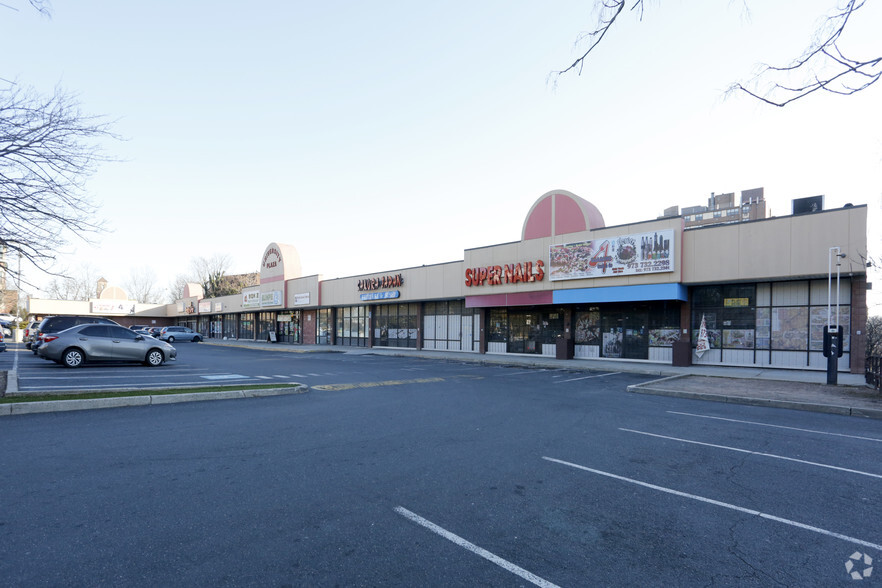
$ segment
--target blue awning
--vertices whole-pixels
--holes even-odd
[[[688,291],[687,287],[679,283],[660,284],[586,288],[563,290],[555,290],[553,294],[553,303],[558,304],[589,303],[622,302],[657,301],[667,300],[688,301]]]

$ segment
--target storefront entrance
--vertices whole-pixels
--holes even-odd
[[[601,357],[612,358],[637,359],[648,359],[649,353],[649,312],[644,309],[631,309],[624,312],[603,312],[601,323],[602,328]]]
[[[488,351],[495,352],[534,354],[554,354],[554,347],[557,337],[564,332],[564,312],[559,308],[535,309],[503,309],[492,309],[489,315],[488,332]]]

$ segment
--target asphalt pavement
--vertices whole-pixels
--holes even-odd
[[[635,373],[649,376],[646,382],[628,387],[628,392],[672,396],[722,402],[766,406],[882,419],[882,393],[867,386],[862,374],[838,373],[838,385],[827,385],[825,371],[770,368],[696,365],[685,367],[650,362],[607,359],[587,359],[560,360],[552,357],[529,355],[479,354],[463,352],[391,348],[330,347],[323,345],[289,345],[265,342],[208,340],[201,345],[230,346],[289,353],[337,352],[350,354],[413,357],[443,361],[473,362],[485,365],[508,365],[533,368]],[[28,408],[22,404],[0,406],[0,415],[117,406],[127,403],[144,404],[144,396],[93,401],[80,400],[33,403]],[[0,373],[0,389],[4,394],[16,391],[15,372]],[[179,395],[177,402],[191,401],[195,395]],[[164,397],[163,402],[174,402],[173,397]],[[229,395],[233,391],[213,394]]]

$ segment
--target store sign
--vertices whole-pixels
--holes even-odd
[[[277,322],[291,322],[292,320],[292,314],[290,313],[279,313],[276,318]]]
[[[363,279],[358,281],[358,291],[370,291],[382,289],[387,289],[401,287],[403,284],[403,276],[400,274]]]
[[[223,308],[223,303],[221,302],[214,302],[214,312],[222,312]]]
[[[674,271],[674,230],[663,230],[654,232],[626,235],[617,237],[550,246],[549,257],[550,270],[549,277],[550,281],[589,278],[609,277],[620,275],[634,275]]]
[[[749,298],[724,298],[724,307],[745,307],[749,306]]]
[[[242,295],[243,296],[242,305],[243,308],[256,308],[260,307],[260,291],[251,291],[249,292],[243,292]]]
[[[281,265],[282,259],[280,250],[271,244],[265,252],[262,261],[262,269],[268,269],[275,268]]]
[[[294,306],[310,305],[310,295],[307,291],[307,293],[299,293],[294,295]]]
[[[198,311],[200,314],[211,313],[211,301],[199,301],[198,306]]]
[[[542,281],[545,276],[544,263],[541,259],[534,262],[529,262],[475,268],[469,268],[465,270],[465,283],[467,287],[487,285],[495,285]]]
[[[392,299],[396,299],[400,297],[400,292],[396,290],[394,291],[380,292],[366,293],[360,295],[360,300],[364,301],[381,300]]]
[[[125,300],[97,300],[91,302],[91,312],[95,314],[133,314],[135,311],[135,302]]]
[[[269,292],[262,292],[260,295],[260,306],[263,307],[278,306],[282,305],[282,291],[273,291]]]

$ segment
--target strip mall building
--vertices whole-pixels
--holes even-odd
[[[112,312],[91,310],[125,324],[159,321],[189,326],[209,338],[272,340],[284,344],[406,348],[498,354],[538,354],[586,360],[605,358],[667,363],[683,362],[683,348],[692,363],[825,370],[828,363],[822,352],[824,328],[829,322],[844,326],[844,351],[838,370],[863,373],[865,363],[867,222],[867,206],[854,206],[806,214],[686,229],[680,216],[609,227],[594,204],[560,189],[541,196],[527,213],[520,241],[466,250],[461,261],[327,280],[317,276],[301,276],[299,255],[293,246],[271,242],[261,257],[260,285],[233,296],[205,300],[194,286],[174,305]],[[51,308],[51,301],[32,300],[31,314],[72,314]],[[694,352],[703,319],[711,349],[699,356]]]

